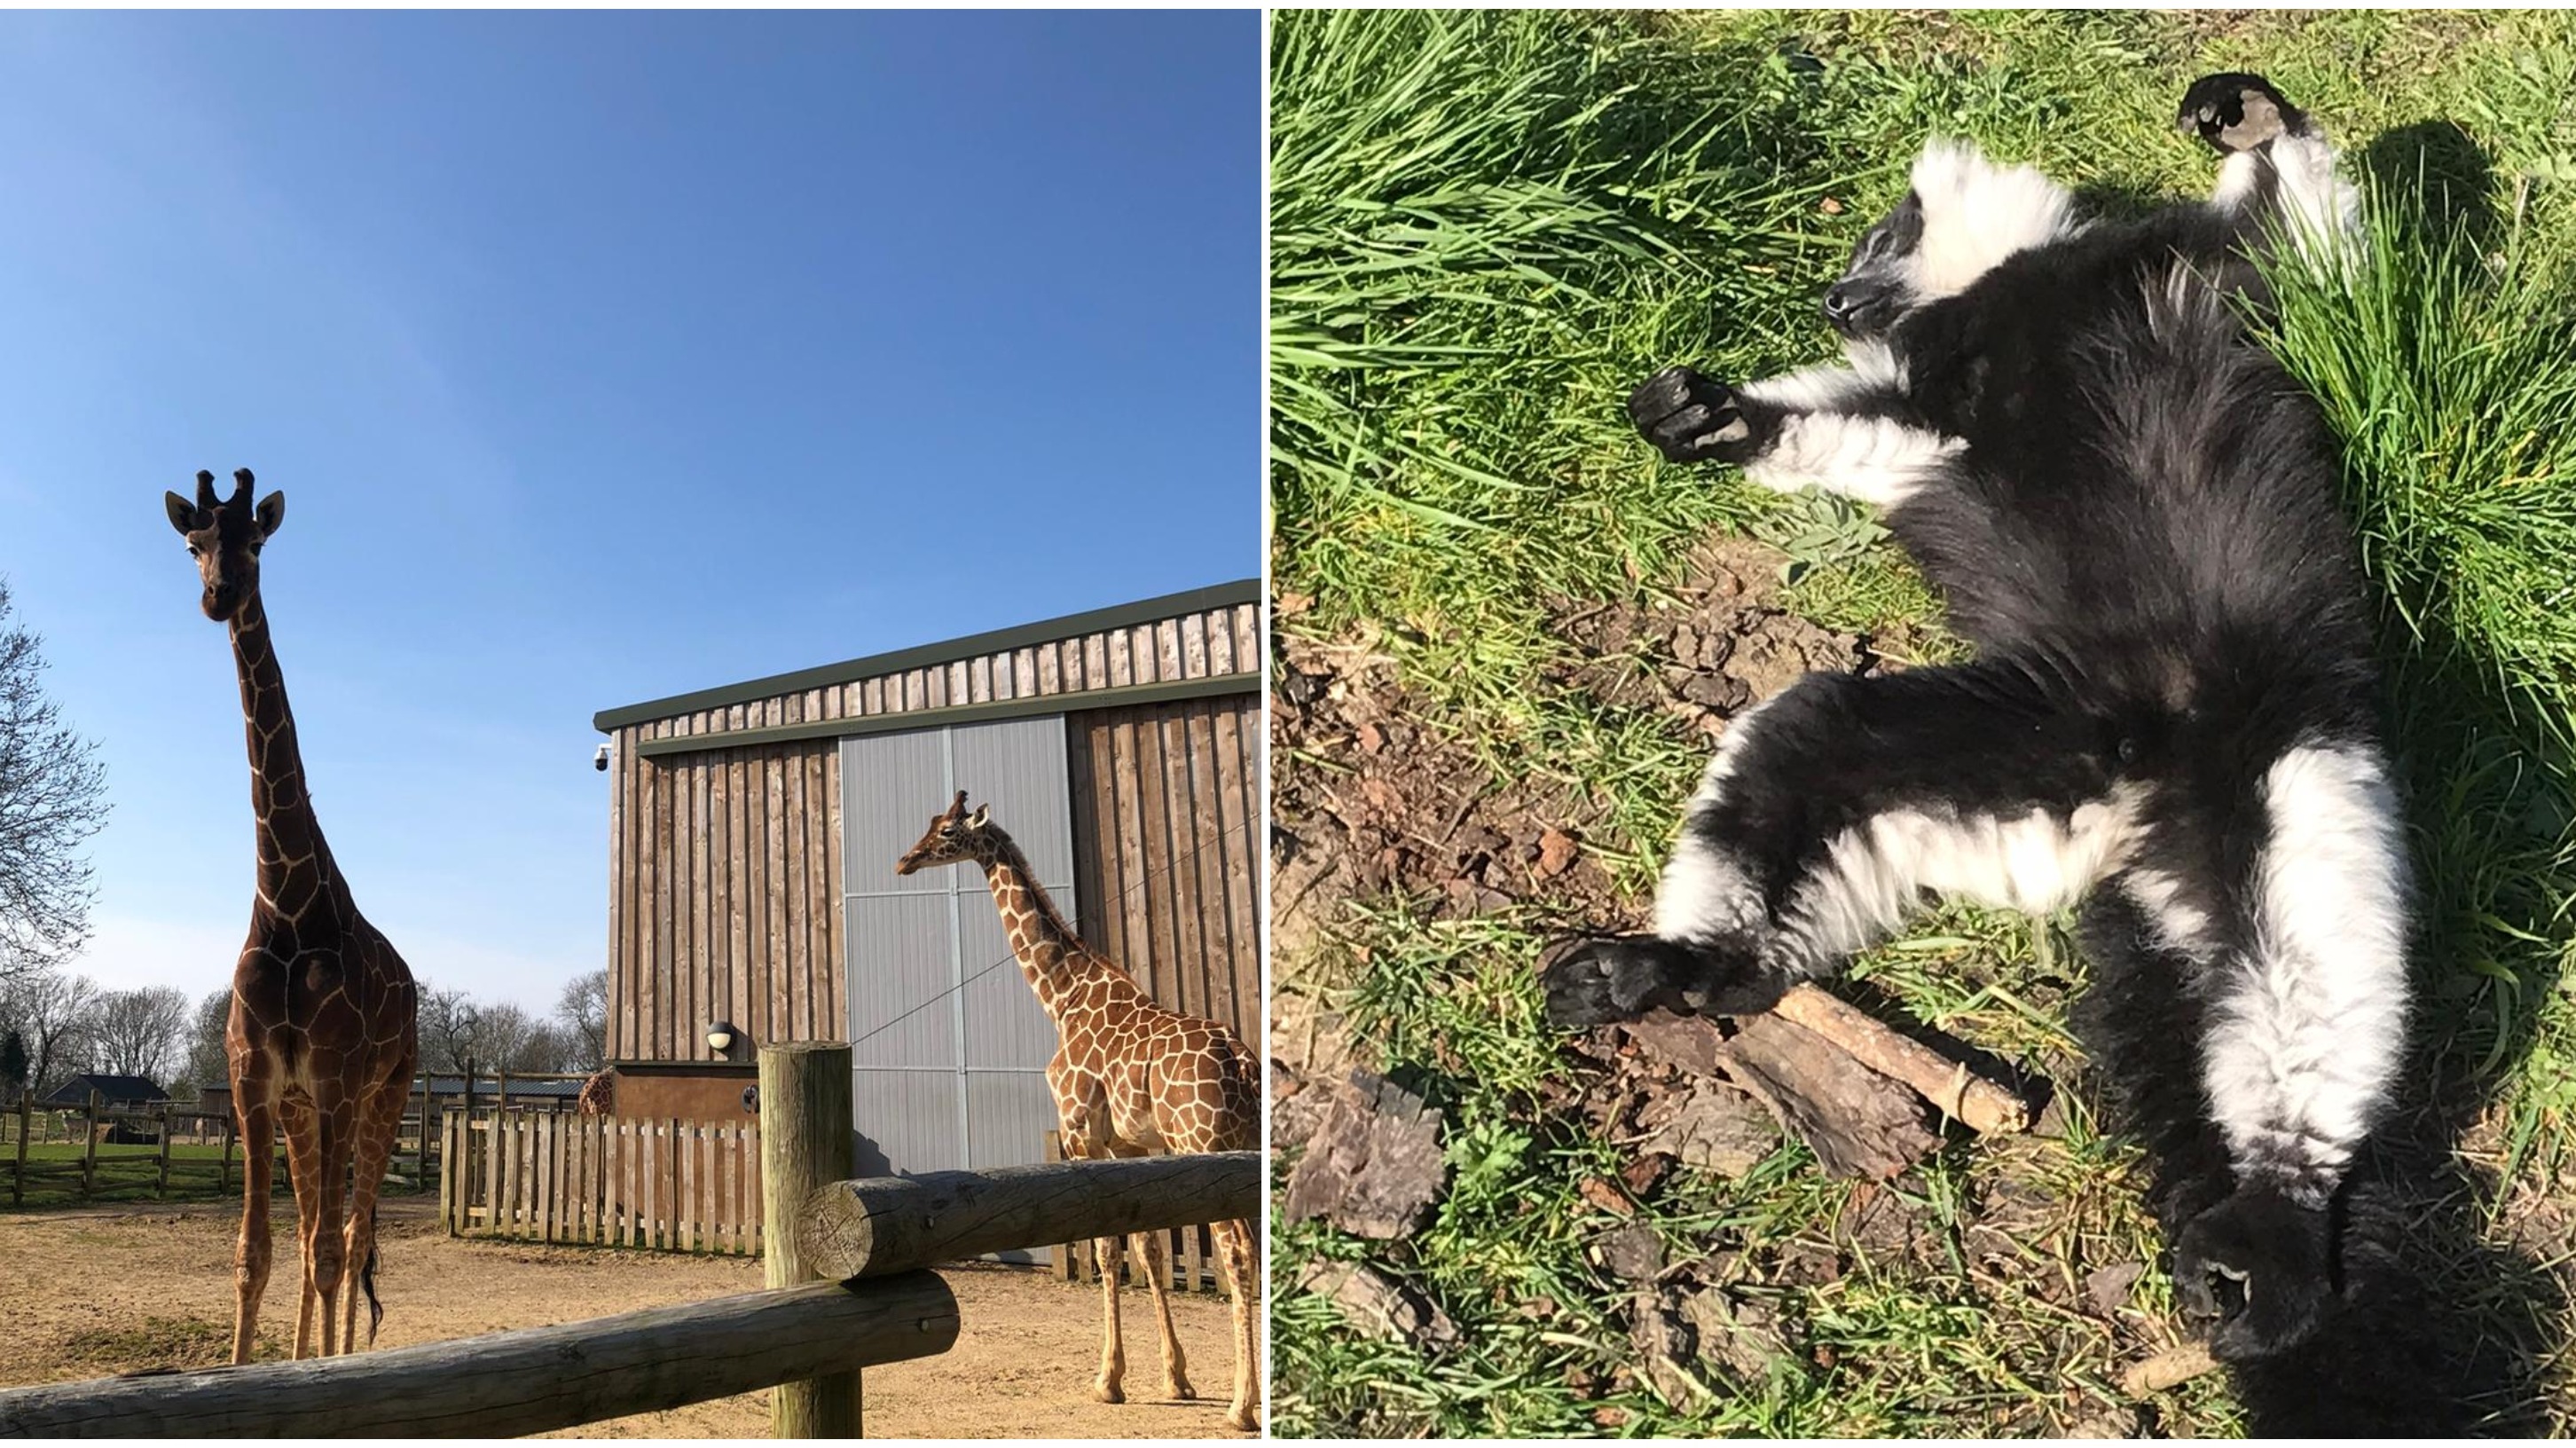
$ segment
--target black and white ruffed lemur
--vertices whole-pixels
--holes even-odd
[[[1675,367],[1630,398],[1633,420],[1669,460],[1724,460],[1768,488],[1812,487],[1868,502],[1939,590],[1974,661],[1868,677],[1815,673],[1733,721],[1693,800],[1658,891],[1652,934],[1581,942],[1547,967],[1549,1014],[1568,1026],[1632,1019],[1650,1009],[1750,1013],[1892,933],[1926,895],[1955,895],[2038,913],[2082,901],[2082,938],[2096,973],[2086,1034],[2126,1122],[2150,1147],[2180,1302],[2223,1360],[2254,1363],[2308,1343],[2333,1312],[2347,1269],[2348,1176],[2390,1102],[2408,1031],[2411,871],[2389,762],[2367,591],[2338,499],[2338,458],[2313,402],[2246,333],[2238,303],[2265,304],[2260,250],[2295,245],[2327,263],[2357,241],[2357,198],[2322,131],[2260,76],[2223,73],[2189,88],[2179,121],[2223,156],[2214,196],[2123,219],[2087,219],[2059,185],[1951,142],[1926,148],[1902,204],[1863,236],[1823,304],[1848,361],[1734,386]]]

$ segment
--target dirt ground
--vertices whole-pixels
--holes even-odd
[[[946,1272],[959,1303],[964,1330],[949,1354],[867,1370],[862,1405],[869,1437],[1236,1437],[1222,1423],[1232,1370],[1229,1305],[1208,1294],[1175,1298],[1175,1317],[1199,1400],[1155,1400],[1160,1382],[1148,1296],[1131,1289],[1125,1303],[1130,1402],[1100,1405],[1088,1394],[1099,1343],[1098,1289],[1062,1283],[1039,1269],[970,1264]],[[83,1210],[0,1218],[0,1387],[220,1362],[229,1356],[232,1256],[237,1207]],[[378,1346],[391,1347],[568,1321],[761,1288],[759,1261],[452,1240],[439,1232],[427,1203],[390,1202],[382,1215],[384,1323]],[[562,1437],[757,1438],[769,1435],[767,1392],[570,1429]],[[293,1334],[295,1265],[292,1212],[277,1218],[279,1260],[263,1305],[261,1359],[282,1355]]]

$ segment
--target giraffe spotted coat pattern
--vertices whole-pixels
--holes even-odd
[[[252,784],[256,845],[256,895],[248,937],[235,969],[226,1044],[233,1099],[246,1160],[244,1214],[237,1247],[234,1363],[248,1362],[271,1265],[269,1160],[278,1129],[284,1127],[303,1269],[294,1357],[355,1350],[357,1291],[348,1294],[346,1323],[334,1325],[344,1273],[354,1266],[370,1305],[369,1344],[382,1314],[374,1292],[376,1201],[404,1112],[416,1055],[416,989],[406,965],[382,935],[359,914],[312,811],[293,720],[259,591],[259,553],[284,519],[282,492],[253,503],[253,475],[243,468],[230,499],[218,499],[210,472],[198,472],[195,500],[168,493],[167,514],[199,566],[204,614],[228,625],[240,682]]]
[[[1067,1157],[1083,1159],[1258,1149],[1260,1108],[1253,1054],[1238,1035],[1222,1024],[1173,1012],[1155,1003],[1123,968],[1076,935],[1044,891],[1016,844],[979,808],[969,817],[963,790],[896,865],[898,875],[963,861],[980,865],[1023,974],[1056,1028],[1060,1047],[1046,1070]],[[1237,1221],[1212,1225],[1233,1300],[1236,1386],[1227,1421],[1237,1429],[1257,1432],[1259,1299],[1250,1222]],[[1117,1292],[1122,1263],[1121,1241],[1105,1237],[1095,1247],[1103,1295],[1104,1345],[1094,1392],[1105,1402],[1123,1401],[1124,1354]],[[1176,1399],[1194,1397],[1169,1311],[1166,1238],[1161,1232],[1135,1235],[1157,1314],[1168,1390]]]

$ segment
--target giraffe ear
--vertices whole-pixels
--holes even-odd
[[[283,492],[279,491],[271,493],[257,504],[255,516],[263,538],[273,535],[282,524],[285,507]]]
[[[970,828],[981,828],[987,823],[989,814],[989,804],[979,807],[967,822]]]
[[[196,507],[189,500],[175,492],[165,492],[166,509],[172,526],[183,536],[196,530]]]

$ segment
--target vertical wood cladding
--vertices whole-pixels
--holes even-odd
[[[1121,963],[1165,1006],[1228,1024],[1248,1040],[1258,1039],[1262,930],[1257,882],[1261,764],[1260,695],[1254,694],[1079,713],[1068,718],[1083,935]]]
[[[1077,855],[1111,857],[1083,862],[1086,934],[1121,956],[1164,1002],[1257,1033],[1259,934],[1256,869],[1259,762],[1258,693],[1086,713],[1078,696],[1090,690],[1258,673],[1262,667],[1257,605],[1242,603],[622,726],[613,732],[609,925],[610,1054],[614,1059],[710,1061],[705,1025],[727,1019],[757,1043],[845,1037],[840,751],[832,737],[725,748],[719,736],[734,731],[1065,694],[1075,786]],[[644,742],[703,738],[707,747],[645,758]],[[1110,820],[1132,821],[1136,835],[1097,833]],[[1116,918],[1088,907],[1092,899],[1117,902]],[[1082,824],[1089,799],[1095,830]]]

